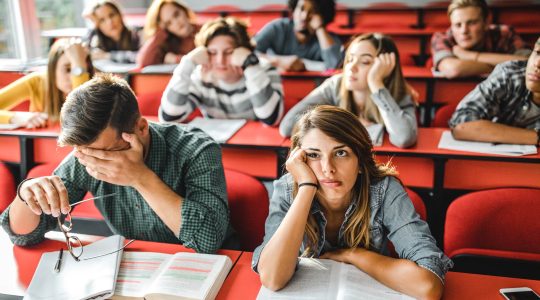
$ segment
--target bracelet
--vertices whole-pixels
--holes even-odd
[[[534,128],[534,130],[537,136],[536,146],[539,147],[540,145],[540,128]]]
[[[18,198],[28,206],[28,204],[26,200],[21,196],[20,191],[21,188],[24,183],[29,180],[33,179],[35,178],[27,178],[23,180],[22,180],[17,187],[17,191],[16,191]]]
[[[309,182],[306,182],[298,184],[298,188],[302,187],[303,186],[312,186],[316,188],[317,190],[319,186],[317,185],[319,184]]]

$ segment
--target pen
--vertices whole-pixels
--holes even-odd
[[[59,273],[60,271],[62,261],[63,253],[63,249],[61,248],[59,252],[59,255],[56,263],[54,267],[54,271],[55,273]]]

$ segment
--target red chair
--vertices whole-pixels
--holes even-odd
[[[94,219],[103,220],[104,218],[96,207],[93,201],[89,201],[80,204],[75,207],[71,215],[74,217],[89,219]],[[58,163],[46,163],[36,166],[30,170],[27,176],[28,178],[32,178],[44,176],[51,176],[58,165]],[[84,198],[88,198],[92,197],[91,193],[87,193]]]
[[[447,211],[444,238],[444,246],[445,252],[455,263],[454,271],[461,271],[502,276],[540,279],[540,220],[540,189],[522,188],[504,188],[475,192],[461,196],[451,203]]]
[[[16,192],[15,179],[13,175],[9,169],[4,163],[0,162],[0,213],[2,213],[11,203],[16,196]]]
[[[451,118],[457,107],[458,103],[454,103],[452,104],[448,104],[444,105],[437,110],[433,119],[431,123],[431,127],[438,127],[449,128],[448,123]]]
[[[268,193],[263,184],[252,176],[236,171],[226,169],[225,174],[230,214],[230,218],[232,226],[238,233],[241,245],[243,251],[252,251],[262,243],[265,231],[264,224],[269,212],[269,204]]]
[[[427,214],[425,205],[422,199],[417,193],[410,189],[406,187],[405,188],[405,189],[416,211],[419,215],[422,220],[426,221],[427,219]]]

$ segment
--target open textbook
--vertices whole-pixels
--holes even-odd
[[[357,268],[352,265],[325,259],[301,258],[298,268],[292,278],[284,289],[274,292],[262,286],[256,299],[261,300],[279,299],[304,300],[328,300],[335,299],[339,300],[358,299],[382,300],[413,299],[413,298],[395,291],[385,286]]]
[[[450,131],[444,131],[438,144],[438,148],[474,152],[492,154],[515,156],[519,156],[531,154],[536,154],[537,150],[536,146],[532,145],[506,144],[498,144],[483,142],[462,141],[454,139]]]
[[[122,255],[122,250],[111,254],[87,260],[85,258],[101,255],[121,248],[124,244],[124,237],[118,235],[114,235],[84,246],[83,253],[78,262],[73,259],[67,250],[64,251],[58,273],[54,269],[59,257],[59,251],[49,252],[43,254],[24,298],[30,300],[60,300],[64,299],[68,300],[81,299],[108,299],[113,293],[115,285],[118,268]]]
[[[232,266],[232,262],[228,256],[182,252],[174,254],[168,254],[148,252],[129,252],[125,251],[123,256],[117,279],[115,292],[112,299],[144,299],[148,300],[157,299],[214,299]]]
[[[189,123],[189,124],[195,127],[199,128],[205,132],[217,142],[219,143],[223,143],[230,139],[239,129],[243,127],[246,122],[246,119],[213,119],[197,117]]]

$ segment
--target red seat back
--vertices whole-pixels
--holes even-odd
[[[264,226],[269,210],[269,205],[268,192],[262,183],[249,175],[237,171],[229,170],[225,170],[225,175],[227,186],[228,201],[229,205],[232,227],[237,231],[243,251],[252,251],[262,243],[264,235]]]
[[[540,223],[538,219],[540,215],[540,189],[520,188],[504,188],[470,193],[460,197],[451,203],[447,211],[444,238],[445,253],[451,258],[455,255],[462,254],[464,248],[483,250],[487,256],[494,250],[509,252],[515,252],[514,259],[529,259],[531,255],[522,257],[519,253],[536,254],[540,262]]]
[[[431,127],[449,127],[448,123],[452,116],[455,111],[458,104],[456,103],[452,103],[450,104],[444,105],[437,110],[431,124]]]
[[[4,163],[0,162],[0,213],[2,213],[12,202],[16,195],[16,191],[15,180],[13,175],[8,168]]]

